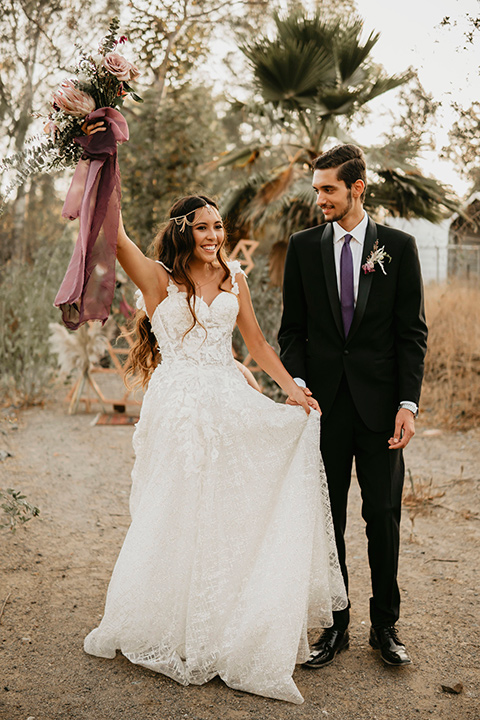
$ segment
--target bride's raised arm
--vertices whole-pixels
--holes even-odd
[[[155,308],[167,295],[168,274],[164,268],[153,260],[146,257],[139,247],[127,236],[123,223],[122,215],[120,213],[117,241],[117,259],[128,276],[141,291],[144,297],[147,308],[151,317]]]

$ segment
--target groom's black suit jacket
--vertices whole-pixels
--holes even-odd
[[[282,361],[292,376],[303,378],[319,403],[323,414],[327,419],[344,373],[356,408],[366,426],[374,432],[393,431],[395,414],[400,401],[409,400],[418,404],[423,374],[427,332],[425,321],[421,272],[414,238],[404,232],[377,224],[369,218],[362,258],[362,266],[373,249],[375,241],[391,256],[391,262],[384,261],[386,276],[377,264],[374,271],[366,274],[361,269],[355,312],[348,339],[344,334],[335,266],[332,223],[328,223],[296,233],[291,237],[286,259],[284,285],[284,309],[279,336]]]

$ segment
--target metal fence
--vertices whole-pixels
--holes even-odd
[[[448,261],[448,276],[462,278],[480,283],[480,245],[456,245],[449,246]]]
[[[447,245],[442,247],[438,246],[426,246],[418,248],[423,277],[425,282],[444,282],[449,279],[455,278],[476,284],[480,284],[480,245]]]

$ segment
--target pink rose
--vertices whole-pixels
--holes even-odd
[[[72,80],[65,80],[54,94],[53,99],[54,104],[61,110],[68,114],[80,117],[84,117],[96,109],[95,102],[91,95],[78,89],[74,84]]]
[[[135,66],[118,53],[114,52],[109,52],[104,58],[102,63],[106,70],[113,75],[120,81],[128,81],[136,79],[140,74],[139,70]]]

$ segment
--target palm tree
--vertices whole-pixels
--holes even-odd
[[[282,19],[278,14],[274,15],[276,33],[273,39],[264,36],[240,46],[253,72],[256,92],[255,98],[249,103],[236,103],[235,108],[251,126],[264,129],[262,140],[224,154],[217,162],[218,167],[234,167],[241,173],[239,182],[224,194],[222,208],[232,224],[260,228],[273,220],[284,241],[292,231],[323,221],[311,188],[311,161],[320,154],[327,140],[335,138],[340,142],[352,142],[348,132],[352,118],[366,116],[368,103],[375,98],[406,83],[412,76],[411,72],[390,76],[369,57],[380,35],[373,32],[362,41],[363,25],[358,17],[345,21],[322,20],[319,11],[311,18],[298,9]],[[445,206],[459,210],[454,200],[439,182],[422,176],[411,160],[419,151],[419,138],[411,136],[390,142],[387,147],[366,149],[367,163],[371,173],[366,204],[370,209],[381,206],[394,215],[425,217],[434,221],[441,220]]]

